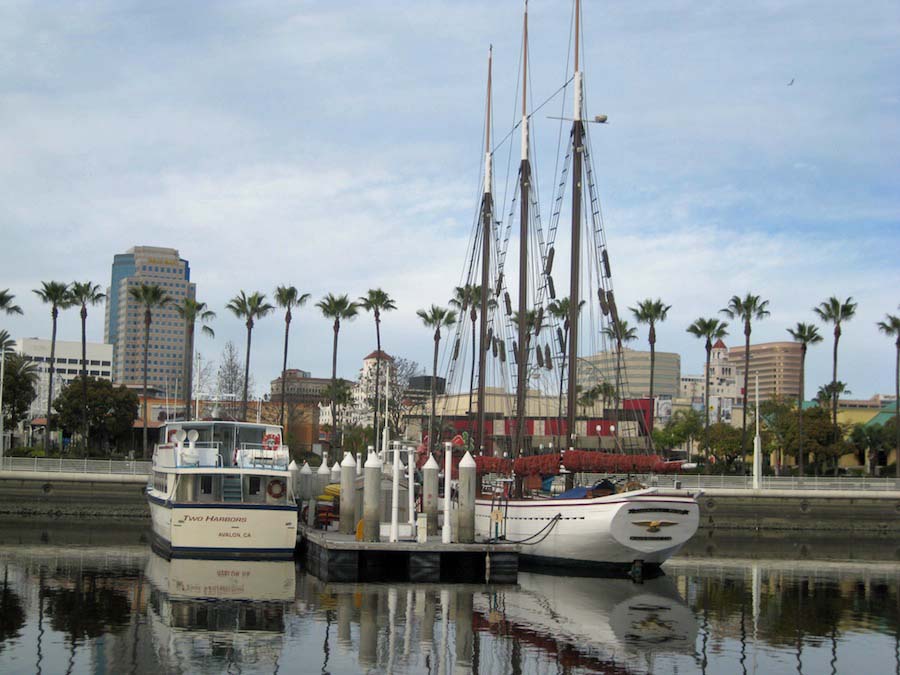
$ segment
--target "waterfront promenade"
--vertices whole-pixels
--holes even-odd
[[[701,530],[722,532],[735,531],[764,531],[847,532],[884,536],[900,534],[900,493],[893,478],[833,477],[805,477],[802,482],[795,477],[763,476],[760,489],[752,489],[752,477],[707,475],[640,476],[642,481],[663,491],[679,482],[683,488],[701,490]],[[0,514],[28,517],[122,517],[149,518],[144,490],[151,468],[151,461],[130,461],[77,459],[50,459],[6,457],[0,463]],[[588,485],[595,475],[585,474],[578,479]]]

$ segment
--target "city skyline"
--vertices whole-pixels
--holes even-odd
[[[0,252],[0,288],[9,287],[27,314],[2,323],[14,337],[49,336],[49,313],[30,292],[43,280],[91,280],[106,288],[110,256],[141,244],[177,248],[190,263],[199,298],[217,312],[216,341],[197,344],[204,356],[219,356],[226,339],[243,348],[245,327],[223,308],[240,289],[272,294],[278,284],[293,284],[317,300],[330,291],[356,297],[381,286],[399,306],[382,320],[383,349],[430,367],[431,336],[414,314],[418,308],[447,303],[464,265],[468,229],[476,208],[486,49],[494,43],[498,138],[507,133],[515,83],[521,2],[482,4],[461,2],[372,8],[365,4],[328,7],[282,5],[138,9],[95,4],[50,9],[28,4],[0,10],[13,58],[0,64],[3,92],[0,137],[7,159],[0,169],[8,194],[0,208],[5,244]],[[658,328],[658,349],[682,355],[682,373],[702,373],[703,345],[684,331],[697,316],[713,316],[732,295],[751,291],[771,301],[772,317],[754,324],[752,343],[790,340],[786,328],[816,319],[810,309],[833,294],[859,301],[858,316],[843,326],[838,375],[857,399],[892,391],[894,347],[874,324],[900,303],[900,189],[892,180],[900,168],[896,71],[900,69],[900,8],[886,1],[855,9],[836,3],[694,9],[691,5],[585,6],[585,73],[589,108],[610,115],[610,124],[593,138],[620,308],[657,296],[673,306],[669,320]],[[531,58],[536,106],[563,82],[569,9],[532,3]],[[330,371],[331,324],[310,304],[295,312],[288,365],[323,375]],[[258,386],[280,373],[283,314],[275,311],[255,328],[252,363]],[[338,373],[352,380],[361,356],[375,348],[372,317],[362,315],[342,326]],[[544,194],[551,187],[557,126],[539,114],[534,123]],[[830,380],[831,328],[821,326],[825,342],[809,350],[806,392]],[[59,339],[79,338],[76,311],[61,315]],[[498,197],[504,193],[506,146],[497,151]],[[102,339],[101,311],[88,317],[88,339]],[[741,327],[731,326],[728,347],[742,344]]]

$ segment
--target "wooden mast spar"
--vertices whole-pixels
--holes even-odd
[[[531,328],[527,321],[528,311],[528,235],[531,169],[529,159],[528,119],[527,110],[527,68],[528,46],[528,17],[526,0],[525,5],[523,33],[522,104],[521,135],[521,161],[519,173],[520,205],[519,258],[518,320],[517,381],[516,417],[514,457],[521,456],[524,451],[527,381],[527,370],[529,355],[529,336]]]
[[[569,357],[567,399],[567,429],[570,447],[575,447],[577,442],[576,426],[579,308],[580,298],[579,277],[582,193],[583,147],[584,129],[582,118],[583,100],[583,80],[579,65],[580,0],[575,1],[574,57],[574,100],[572,138],[572,201],[569,315]]]
[[[493,218],[492,177],[491,125],[492,48],[490,46],[488,61],[487,94],[486,110],[484,186],[481,209],[482,253],[480,332],[479,342],[477,410],[477,426],[474,437],[476,449],[483,452],[484,448],[486,359],[488,346],[487,341],[488,315],[490,291],[490,261]]]

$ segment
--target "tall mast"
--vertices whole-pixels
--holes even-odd
[[[476,450],[480,450],[484,444],[485,404],[485,387],[487,344],[487,333],[490,287],[490,259],[493,216],[492,183],[492,159],[490,135],[491,123],[492,45],[489,49],[488,66],[486,113],[484,187],[481,210],[482,232],[482,257],[480,335],[478,346],[479,351],[477,407],[478,411],[477,422],[474,438]]]
[[[523,32],[522,105],[521,134],[521,161],[519,174],[521,206],[520,204],[518,319],[517,388],[517,395],[514,457],[520,456],[524,450],[527,380],[527,369],[529,354],[528,344],[531,327],[527,323],[528,303],[528,234],[531,168],[529,161],[529,149],[527,103],[528,16],[527,7],[527,0],[525,1]]]
[[[572,139],[573,172],[572,177],[572,202],[570,278],[569,311],[569,357],[567,403],[567,429],[569,436],[569,445],[574,447],[576,440],[576,415],[578,355],[578,328],[580,293],[580,250],[582,191],[583,147],[584,128],[582,119],[583,97],[583,80],[579,65],[580,0],[575,0],[574,59],[575,68],[574,77],[574,97]]]

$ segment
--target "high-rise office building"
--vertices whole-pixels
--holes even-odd
[[[762,402],[778,397],[794,399],[799,395],[800,384],[801,346],[799,342],[780,341],[767,343],[754,344],[750,345],[749,378],[749,387],[748,398],[752,404],[755,393],[755,376],[759,375],[759,397]],[[728,352],[728,359],[735,365],[739,386],[743,388],[744,346],[731,347]]]
[[[145,283],[158,285],[174,300],[167,307],[153,309],[149,337],[148,384],[175,392],[183,386],[184,364],[187,336],[185,324],[174,308],[187,297],[194,298],[196,294],[196,285],[190,282],[190,268],[187,260],[181,259],[176,249],[140,246],[114,256],[110,285],[107,290],[105,326],[105,342],[113,346],[113,381],[118,384],[141,384],[143,379],[144,333],[144,308],[129,294],[129,289]]]

